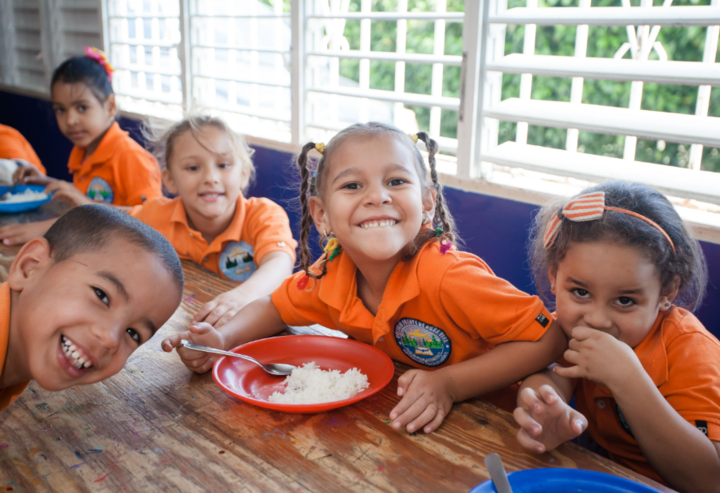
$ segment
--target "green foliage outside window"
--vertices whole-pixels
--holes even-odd
[[[694,114],[698,90],[696,86],[644,84],[641,109],[677,113]],[[707,28],[698,27],[684,28],[662,27],[657,40],[664,46],[670,61],[702,61]],[[574,56],[576,26],[537,26],[535,54]],[[583,91],[583,103],[622,107],[628,107],[631,83],[585,79]],[[690,146],[639,139],[635,160],[684,167],[688,165]],[[626,27],[598,27],[590,26],[587,57],[611,58],[627,39]],[[592,154],[622,157],[625,137],[580,131],[578,151]],[[532,99],[570,101],[571,78],[533,77]],[[434,22],[408,20],[406,53],[433,53]],[[405,71],[405,91],[409,93],[431,94],[432,65],[407,63]],[[397,25],[395,21],[373,21],[371,31],[371,50],[376,51],[395,52]],[[370,61],[370,89],[395,90],[395,66],[393,62]],[[534,126],[529,126],[528,144],[559,148],[565,148],[566,130]],[[462,23],[447,22],[445,36],[445,55],[462,55]],[[505,54],[522,53],[524,37],[524,26],[508,25],[506,32]],[[443,96],[459,97],[460,67],[444,67]],[[458,116],[456,111],[441,110],[441,136],[456,138]],[[360,50],[360,20],[348,20],[344,32],[351,49]],[[502,99],[519,96],[520,75],[504,74]],[[720,172],[720,157],[718,149],[704,147],[702,169]],[[340,75],[359,82],[359,60],[340,60]],[[436,9],[434,0],[408,0],[408,11],[432,12]],[[407,106],[415,112],[420,130],[429,129],[430,108]],[[515,139],[515,124],[501,121],[499,143]],[[397,11],[397,0],[372,0],[372,11]],[[709,116],[720,117],[720,89],[712,88]],[[569,7],[578,5],[578,0],[539,0],[539,7]],[[673,6],[694,5],[709,5],[710,0],[673,0]],[[592,7],[622,6],[621,0],[592,0]],[[464,0],[447,0],[447,12],[463,11]],[[349,12],[360,12],[360,0],[351,0]],[[525,6],[525,0],[508,0],[508,8]],[[640,0],[631,0],[632,6],[639,6]],[[655,6],[662,5],[662,0],[654,0]],[[658,59],[654,51],[649,59]]]

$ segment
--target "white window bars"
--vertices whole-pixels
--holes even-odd
[[[720,21],[720,1],[712,0],[711,6],[671,7],[672,0],[666,0],[663,6],[652,7],[652,0],[642,0],[640,7],[631,7],[629,1],[623,0],[623,7],[590,7],[590,0],[580,0],[580,7],[537,8],[536,0],[528,0],[527,7],[504,10],[504,0],[499,0],[487,15],[485,77],[484,90],[486,97],[478,107],[482,116],[480,148],[474,175],[492,180],[493,165],[513,167],[596,182],[614,178],[642,181],[673,196],[720,203],[720,173],[699,170],[703,146],[720,147],[720,118],[707,116],[711,86],[720,86],[720,65],[715,63]],[[642,110],[643,83],[699,85],[695,115]],[[707,28],[703,62],[668,61],[664,48],[656,39],[663,26],[701,26]],[[691,145],[688,169],[635,161],[637,138],[645,138]],[[574,57],[535,55],[535,25],[577,25]],[[581,103],[584,78],[631,82],[629,108],[619,108]],[[586,58],[589,26],[627,26],[628,41],[619,49],[614,58]],[[623,159],[578,153],[578,131],[620,135],[626,136]],[[532,100],[529,95],[533,76],[572,77],[570,102]],[[527,145],[527,124],[568,129],[565,150]],[[525,40],[522,54],[505,55],[499,41],[505,37],[504,28],[509,23],[525,25]],[[521,74],[520,97],[500,100],[501,73]],[[516,141],[498,145],[498,121],[517,122]],[[652,49],[656,52],[658,60],[647,60]],[[632,59],[621,59],[629,51]]]
[[[447,12],[446,0],[433,2],[433,12],[408,12],[408,0],[398,0],[396,12],[374,12],[372,0],[290,0],[249,0],[228,3],[221,0],[105,0],[109,49],[120,73],[115,88],[139,108],[179,108],[195,105],[214,109],[244,134],[296,145],[308,140],[324,140],[351,123],[373,120],[387,121],[411,133],[418,129],[417,114],[409,108],[428,112],[423,124],[439,142],[443,153],[457,155],[441,169],[462,179],[480,179],[490,184],[519,185],[496,170],[519,169],[595,182],[610,178],[639,179],[674,196],[720,203],[720,174],[699,170],[703,146],[720,147],[720,118],[707,116],[711,86],[720,86],[720,65],[716,63],[720,0],[712,0],[712,5],[687,7],[652,6],[650,0],[641,0],[641,6],[590,7],[590,0],[579,0],[579,7],[537,7],[537,0],[528,0],[526,7],[506,9],[504,0],[465,3],[465,12]],[[693,85],[699,87],[695,115],[641,110],[644,83]],[[707,28],[703,62],[670,60],[656,37],[664,26],[701,26]],[[689,169],[658,165],[635,160],[638,137],[680,143],[689,146]],[[535,26],[577,25],[574,56],[535,55]],[[631,83],[630,106],[622,108],[582,103],[585,78]],[[614,58],[588,58],[588,26],[625,26],[628,38]],[[622,158],[586,154],[577,144],[580,131],[627,136]],[[530,99],[534,76],[572,78],[569,102]],[[528,144],[528,125],[568,129],[564,149],[551,149]],[[522,53],[504,55],[507,23],[526,26]],[[409,32],[422,22],[433,22],[431,49],[407,45]],[[450,23],[462,25],[462,53],[447,52],[445,31]],[[520,74],[519,98],[501,99],[502,74]],[[426,91],[415,91],[416,81],[406,75],[413,65],[430,66]],[[499,121],[517,122],[516,140],[498,145]],[[457,111],[456,137],[441,134],[441,114]],[[373,85],[373,70],[385,63],[393,76],[380,87]],[[391,26],[387,50],[378,52],[376,30]],[[447,94],[442,87],[461,70],[459,94]],[[348,61],[355,64],[355,77],[343,77],[342,66]],[[647,59],[652,50],[657,60]]]

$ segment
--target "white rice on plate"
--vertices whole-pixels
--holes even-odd
[[[351,398],[369,387],[368,377],[354,367],[343,374],[338,370],[322,370],[312,361],[294,370],[286,380],[286,389],[284,393],[275,392],[268,398],[268,402],[287,404],[316,404],[343,400]]]
[[[26,189],[24,192],[14,193],[16,194],[8,193],[2,201],[4,203],[15,203],[30,202],[35,201],[44,200],[48,198],[47,194],[43,192],[36,192],[30,189]]]

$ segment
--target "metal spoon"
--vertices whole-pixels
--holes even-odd
[[[250,361],[258,365],[269,374],[280,376],[286,376],[291,374],[293,370],[297,368],[296,366],[285,364],[262,364],[251,357],[236,353],[203,346],[197,345],[186,340],[181,340],[181,345],[186,348],[199,351],[238,358]]]
[[[7,188],[0,196],[0,201],[6,200],[7,196],[14,191],[19,184],[20,183],[15,183]]]
[[[512,493],[512,489],[509,483],[509,481],[500,456],[496,453],[491,453],[485,457],[484,462],[492,480],[498,493]]]

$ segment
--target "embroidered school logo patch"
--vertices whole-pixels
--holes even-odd
[[[90,199],[96,202],[111,203],[113,202],[114,192],[108,183],[103,179],[95,176],[91,181],[88,187],[86,194]]]
[[[394,333],[397,344],[408,357],[414,361],[425,366],[434,367],[442,365],[449,357],[451,353],[451,342],[443,330],[415,319],[403,318],[395,324]]]
[[[253,247],[243,241],[237,242],[232,241],[226,244],[219,258],[219,267],[222,273],[231,280],[238,282],[244,282],[258,269],[254,261],[254,251]]]

